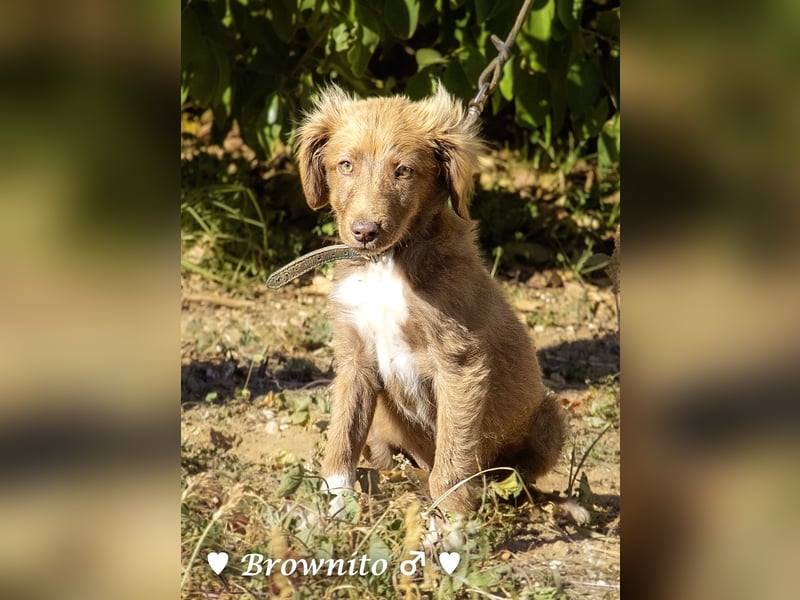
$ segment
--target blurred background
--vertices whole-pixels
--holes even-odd
[[[622,272],[623,468],[623,590],[633,596],[673,598],[783,598],[796,595],[792,564],[799,551],[796,510],[799,418],[800,298],[800,238],[797,234],[800,211],[800,110],[800,73],[794,66],[800,54],[800,8],[794,1],[772,0],[756,3],[647,2],[630,7],[624,31],[623,96],[625,104],[626,202]]]
[[[0,520],[3,542],[0,552],[0,596],[7,598],[175,598],[179,575],[177,498],[179,410],[175,399],[180,381],[175,357],[179,346],[178,233],[179,166],[175,156],[180,55],[179,7],[158,2],[42,1],[4,3],[0,28],[0,370]]]

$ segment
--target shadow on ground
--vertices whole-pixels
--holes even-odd
[[[615,375],[620,372],[620,345],[617,336],[612,334],[607,334],[601,337],[563,342],[553,346],[538,349],[537,353],[543,375],[547,380],[572,385],[582,385],[600,383],[609,376]]]
[[[331,368],[324,372],[311,361],[304,358],[274,355],[265,363],[254,367],[233,359],[191,361],[181,367],[181,404],[207,401],[209,394],[216,393],[216,402],[237,396],[237,390],[248,388],[251,397],[256,397],[272,392],[314,387],[327,384],[334,376]],[[564,342],[553,346],[539,349],[538,356],[544,377],[552,384],[570,386],[600,383],[607,377],[618,374],[620,370],[620,347],[616,336],[610,334],[602,337]]]
[[[279,356],[272,356],[268,362],[252,368],[248,365],[232,359],[217,361],[208,360],[192,361],[181,366],[181,404],[188,404],[209,401],[221,402],[236,397],[238,390],[248,389],[250,397],[255,398],[271,392],[286,390],[307,389],[327,385],[333,377],[332,372],[324,373],[312,362],[305,358]],[[217,396],[209,398],[209,393]]]

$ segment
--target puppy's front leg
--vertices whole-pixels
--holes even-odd
[[[436,378],[435,387],[437,402],[436,451],[434,463],[429,480],[432,497],[436,500],[457,483],[474,474],[481,468],[482,449],[480,445],[482,424],[486,401],[485,384],[486,375],[477,367],[473,369],[461,367],[460,372],[452,371],[442,373]],[[443,509],[458,513],[466,513],[472,508],[473,502],[471,491],[475,483],[463,485],[451,493],[442,503]]]
[[[377,383],[372,369],[361,366],[352,357],[339,365],[334,383],[333,398],[328,436],[322,467],[322,474],[330,490],[335,494],[340,494],[344,489],[353,489],[356,469],[374,415],[377,398]],[[331,503],[331,513],[335,514],[344,506],[339,495]]]

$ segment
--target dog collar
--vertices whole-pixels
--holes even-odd
[[[366,255],[360,254],[344,244],[337,244],[310,252],[294,260],[272,273],[267,279],[267,287],[275,289],[280,288],[309,271],[323,264],[341,260],[368,260],[372,262],[377,262],[390,253],[391,249],[375,255]]]

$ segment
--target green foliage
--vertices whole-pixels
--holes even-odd
[[[182,103],[213,110],[218,137],[229,130],[234,120],[239,123],[245,142],[268,158],[275,152],[278,139],[286,141],[302,106],[325,82],[334,81],[363,95],[404,92],[415,99],[430,93],[438,79],[453,93],[466,101],[474,95],[478,75],[497,52],[488,39],[492,33],[504,38],[512,26],[522,2],[497,2],[493,0],[246,0],[185,0],[182,9]],[[536,0],[517,41],[499,90],[491,99],[491,129],[508,138],[521,129],[525,137],[513,141],[549,147],[569,130],[580,145],[597,145],[599,164],[605,169],[618,158],[619,36],[619,5],[605,0]]]
[[[184,190],[181,206],[181,228],[182,266],[186,269],[199,273],[209,278],[232,286],[241,280],[253,277],[265,278],[273,263],[286,260],[301,250],[302,242],[292,229],[281,226],[287,219],[286,211],[273,205],[262,207],[252,188],[241,184],[203,185],[194,189]]]
[[[506,37],[523,1],[469,0],[182,0],[181,112],[195,119],[209,109],[213,112],[213,128],[203,143],[220,144],[234,128],[261,164],[285,161],[293,130],[320,88],[331,81],[362,96],[404,94],[416,100],[432,92],[438,80],[465,103],[475,95],[479,74],[497,54],[489,36]],[[482,116],[484,135],[495,147],[504,147],[537,170],[558,174],[562,182],[557,211],[539,204],[540,198],[521,200],[518,189],[493,189],[478,198],[475,216],[481,220],[484,247],[505,265],[531,261],[530,243],[541,244],[544,232],[551,262],[582,266],[581,257],[596,250],[609,251],[610,232],[618,221],[618,204],[604,201],[619,189],[620,131],[619,98],[619,2],[615,0],[536,0],[516,40],[497,90],[491,95]],[[299,187],[272,183],[263,175],[255,183],[227,176],[224,164],[208,178],[187,177],[184,159],[184,186],[194,194],[183,206],[184,251],[203,237],[223,244],[201,268],[219,280],[235,281],[243,274],[259,276],[303,249],[315,246],[310,232],[333,234],[329,216],[293,226],[299,210],[306,213]],[[250,186],[258,202],[228,192],[221,201],[217,184]],[[496,192],[516,194],[513,206]],[[600,222],[600,226],[588,231],[580,221]],[[575,182],[575,165],[582,163]],[[197,264],[184,261],[197,272]]]

